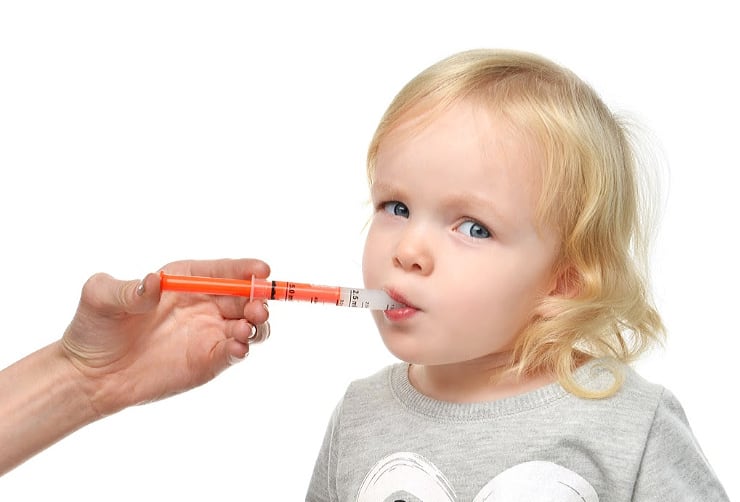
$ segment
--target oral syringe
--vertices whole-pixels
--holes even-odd
[[[363,308],[374,310],[390,310],[406,306],[395,301],[386,293],[380,290],[325,286],[285,281],[277,281],[252,277],[251,280],[192,276],[172,275],[160,271],[161,285],[161,290],[205,294],[239,296],[247,297],[251,300],[258,299],[296,301],[325,304],[333,304],[337,306]]]

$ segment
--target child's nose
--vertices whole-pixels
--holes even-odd
[[[433,271],[434,263],[431,246],[429,240],[425,235],[424,229],[412,227],[406,230],[397,244],[393,258],[394,264],[406,271],[428,275]]]

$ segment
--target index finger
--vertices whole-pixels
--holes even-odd
[[[167,272],[175,272],[198,276],[249,279],[253,275],[259,278],[265,278],[269,276],[270,272],[270,266],[262,260],[249,258],[236,259],[198,260],[190,260],[178,262],[174,262],[162,268]]]
[[[271,269],[264,261],[257,259],[242,258],[243,259],[188,260],[173,262],[163,267],[162,270],[169,273],[195,276],[243,279],[249,279],[253,276],[263,279],[269,275]],[[250,300],[244,297],[224,296],[213,295],[212,300],[218,308],[222,316],[226,319],[237,319],[246,317],[248,312],[252,313],[248,320],[253,323],[262,323],[266,318],[261,300],[258,307],[246,307]]]

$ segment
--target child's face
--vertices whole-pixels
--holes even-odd
[[[553,270],[558,251],[556,233],[550,228],[535,229],[535,205],[538,197],[536,182],[540,158],[525,137],[515,132],[508,123],[463,100],[425,122],[408,121],[393,129],[379,145],[371,194],[375,209],[364,251],[363,270],[366,287],[383,289],[412,308],[373,313],[385,345],[398,359],[417,364],[432,365],[494,361],[500,353],[510,349],[515,338],[533,317],[538,300],[555,289]]]

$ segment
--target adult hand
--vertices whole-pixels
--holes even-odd
[[[152,272],[141,281],[119,281],[103,273],[92,276],[84,285],[78,309],[62,340],[63,352],[82,377],[85,392],[94,410],[102,417],[131,405],[161,399],[205,383],[236,361],[243,359],[249,353],[249,340],[256,330],[269,330],[267,309],[264,302],[238,297],[160,292],[159,275]],[[266,277],[270,274],[268,264],[258,260],[181,261],[168,264],[161,269],[172,274],[238,278]]]
[[[248,353],[250,337],[256,327],[259,339],[269,333],[268,312],[261,301],[248,302],[246,298],[173,293],[160,294],[160,275],[151,273],[141,281],[119,281],[106,274],[96,274],[85,283],[75,316],[62,338],[21,359],[0,372],[0,475],[83,426],[131,405],[157,400],[202,384]],[[265,278],[269,273],[269,266],[260,260],[181,261],[166,265],[163,270],[172,274],[240,278]]]

